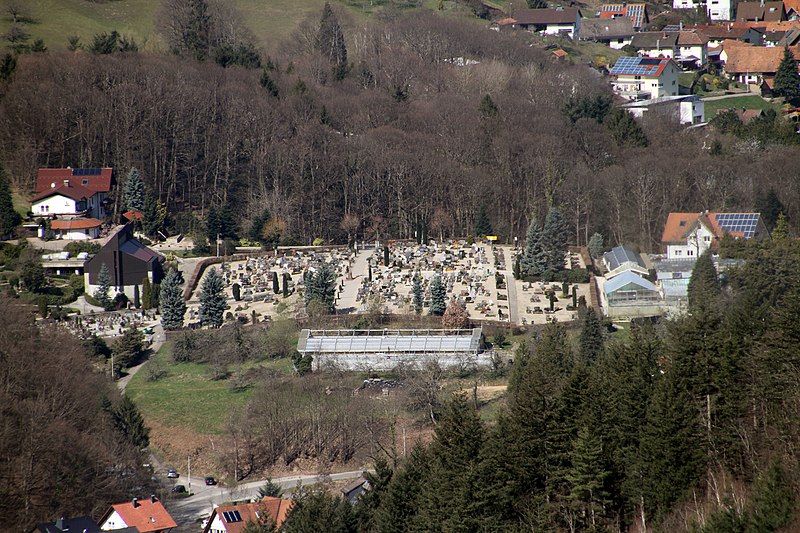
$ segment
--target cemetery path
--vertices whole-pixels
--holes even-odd
[[[352,270],[352,279],[345,279],[343,288],[340,293],[340,298],[336,306],[338,311],[348,310],[348,312],[355,312],[358,307],[357,299],[358,291],[362,284],[364,278],[368,272],[368,260],[372,253],[372,250],[359,250],[353,263]]]
[[[154,330],[151,347],[151,354],[153,355],[157,353],[163,345],[166,340],[165,333],[160,323],[154,326]],[[149,358],[134,367],[129,368],[126,375],[122,377],[117,381],[117,385],[120,391],[124,391],[127,385],[135,374],[149,361]]]
[[[513,275],[513,271],[508,270],[509,266],[514,264],[513,250],[504,250],[506,270],[505,273],[508,296],[509,316],[509,322],[513,324],[519,324],[518,302],[516,286],[516,281]]]

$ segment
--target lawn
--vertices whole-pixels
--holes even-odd
[[[718,110],[735,108],[738,109],[773,109],[778,110],[778,106],[772,103],[767,101],[760,96],[756,95],[748,95],[746,96],[736,96],[715,100],[704,100],[705,118],[709,120],[716,116]]]
[[[14,210],[18,213],[23,217],[26,217],[31,205],[26,196],[17,192],[12,192],[12,201]]]
[[[147,422],[153,421],[160,426],[184,428],[201,435],[216,435],[223,434],[227,419],[232,410],[244,405],[252,394],[252,388],[241,392],[234,392],[229,389],[229,380],[214,381],[208,378],[208,365],[191,363],[175,364],[171,362],[171,343],[166,343],[146,366],[131,379],[126,391],[138,406]],[[273,368],[288,374],[291,370],[291,362],[287,359],[255,363],[246,363],[247,367],[259,366]],[[147,380],[148,368],[153,362],[162,363],[167,370],[168,375],[155,382]],[[230,370],[236,373],[237,367]]]

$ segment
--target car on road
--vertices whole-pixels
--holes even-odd
[[[166,477],[174,479],[179,477],[179,475],[175,469],[171,468],[167,470],[167,472]]]
[[[172,493],[176,493],[178,494],[182,493],[186,493],[186,487],[183,485],[178,484],[174,486],[171,491]]]
[[[205,479],[205,485],[210,486],[215,485],[217,484],[217,480],[212,476],[206,476]]]

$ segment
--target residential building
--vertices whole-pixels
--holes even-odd
[[[100,522],[100,527],[103,531],[120,530],[127,528],[135,528],[141,533],[165,533],[178,526],[161,502],[153,495],[149,498],[141,500],[135,498],[131,501],[112,505]]]
[[[708,38],[703,34],[693,31],[679,31],[673,32],[662,31],[658,32],[642,32],[634,35],[631,44],[641,56],[656,58],[671,58],[680,64],[692,68],[705,65],[708,58]]]
[[[75,219],[59,219],[50,221],[50,229],[58,239],[73,240],[78,240],[95,239],[99,237],[102,221],[92,218],[77,218]]]
[[[33,531],[35,533],[99,533],[101,530],[97,523],[89,516],[83,516],[79,517],[69,518],[62,517],[53,522],[39,523]]]
[[[597,19],[583,19],[581,26],[580,40],[598,42],[606,45],[614,49],[620,49],[630,44],[635,32],[630,18],[601,19]]]
[[[644,57],[621,57],[609,72],[613,90],[622,97],[631,100],[641,100],[678,95],[678,75],[680,70],[672,59],[659,59]]]
[[[726,40],[732,40],[739,41],[754,45],[762,45],[764,41],[764,32],[757,28],[751,27],[744,25],[732,23],[724,24],[700,24],[685,28],[689,31],[694,31],[705,36],[707,40],[707,47],[718,47]]]
[[[691,10],[696,11],[699,9],[705,10],[710,20],[715,21],[726,21],[733,20],[734,10],[735,5],[734,0],[673,0],[672,5],[673,9]]]
[[[628,19],[631,21],[633,27],[636,31],[640,31],[650,22],[646,3],[616,3],[614,4],[602,4],[597,17],[603,20]]]
[[[204,533],[239,533],[244,530],[248,523],[271,523],[277,528],[281,527],[294,503],[292,500],[283,499],[275,497],[265,497],[257,502],[243,503],[231,505],[222,505],[214,509],[203,530]]]
[[[673,120],[683,125],[694,125],[706,122],[704,110],[704,103],[701,98],[696,95],[680,95],[678,96],[667,96],[624,104],[620,106],[638,118],[642,117],[646,114],[658,114],[669,120]]]
[[[706,211],[699,213],[688,213],[674,212],[669,214],[665,226],[661,240],[666,249],[666,260],[694,260],[708,250],[713,250],[717,248],[721,238],[727,234],[735,238],[752,239],[761,239],[769,237],[768,231],[759,213],[720,213]]]
[[[348,484],[344,486],[341,490],[342,497],[347,500],[350,504],[354,505],[363,493],[370,489],[369,481],[362,476]]]
[[[112,168],[74,168],[42,168],[38,170],[36,184],[36,193],[32,201],[32,211],[35,216],[85,216],[97,218],[102,218],[107,215],[104,203],[111,189],[112,181]]]
[[[642,276],[648,276],[648,271],[643,262],[640,254],[625,246],[617,246],[610,251],[603,254],[602,262],[607,271],[604,277],[607,279],[611,279],[624,272],[631,271]]]
[[[736,18],[737,22],[778,22],[787,20],[786,12],[782,1],[746,1],[740,2],[736,5]]]
[[[560,35],[575,39],[579,38],[582,14],[580,10],[576,8],[542,8],[538,9],[520,9],[515,11],[511,17],[501,20],[496,23],[500,29],[506,28],[523,29],[549,35]]]
[[[750,86],[754,90],[759,91],[763,94],[771,92],[774,82],[774,78],[784,54],[784,49],[776,47],[757,47],[745,45],[740,43],[732,46],[730,41],[725,41],[720,56],[724,73],[736,81]]]
[[[123,293],[133,301],[136,287],[141,285],[146,277],[152,284],[159,283],[163,275],[162,265],[164,257],[141,244],[132,234],[132,228],[130,224],[120,227],[108,237],[98,253],[88,260],[84,267],[85,290],[87,294],[94,294],[98,286],[98,277],[103,265],[107,267],[111,280],[110,298],[114,298],[119,293]]]

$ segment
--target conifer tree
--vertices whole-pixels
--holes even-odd
[[[690,312],[700,311],[715,306],[720,293],[720,286],[718,274],[713,262],[710,251],[707,251],[698,258],[694,266],[688,286],[688,300]]]
[[[319,264],[318,268],[314,272],[308,271],[305,276],[305,287],[304,300],[307,308],[313,301],[323,305],[324,309],[329,313],[335,313],[336,281],[336,273],[332,266],[324,262]]]
[[[268,478],[265,484],[258,488],[258,494],[261,498],[268,497],[275,497],[279,498],[283,496],[283,488],[277,483],[273,482],[271,478]]]
[[[131,443],[140,449],[146,448],[149,444],[149,429],[145,426],[143,418],[135,404],[127,395],[123,394],[122,399],[118,407],[113,410],[112,416],[116,429]]]
[[[776,95],[782,96],[789,102],[796,101],[800,96],[800,73],[798,73],[797,63],[791,50],[787,46],[784,51],[784,55],[779,65],[774,78],[774,91]]]
[[[10,187],[3,168],[0,164],[0,238],[10,234],[19,224],[21,220],[20,215],[14,210],[12,197]]]
[[[208,58],[211,50],[211,17],[207,0],[188,0],[189,19],[187,27],[183,34],[183,45],[188,53],[198,61],[203,61]]]
[[[442,316],[446,309],[446,288],[440,274],[438,273],[433,276],[430,285],[430,296],[431,300],[430,309],[430,315]]]
[[[279,98],[279,89],[276,83],[272,78],[269,72],[269,69],[265,67],[260,77],[259,83],[263,87],[267,94],[274,98]]]
[[[182,294],[180,278],[178,274],[174,269],[170,269],[162,281],[160,288],[160,295],[159,300],[162,326],[167,330],[173,330],[181,328],[183,324],[186,305]]]
[[[582,312],[582,327],[579,339],[580,355],[580,360],[586,364],[591,364],[602,354],[604,345],[602,325],[597,315],[593,309],[587,309]]]
[[[485,94],[480,103],[478,108],[481,118],[488,119],[496,117],[499,115],[499,110],[498,108],[489,94]]]
[[[132,210],[143,211],[145,194],[144,184],[141,178],[139,171],[135,168],[131,168],[127,176],[123,193],[123,202],[125,209]]]
[[[223,323],[223,316],[224,312],[227,307],[223,289],[223,283],[222,278],[213,266],[203,281],[201,288],[199,313],[200,315],[200,321],[203,326],[220,327]]]
[[[484,237],[493,233],[493,229],[486,210],[485,204],[481,204],[475,219],[475,225],[474,229],[476,237]]]
[[[770,188],[766,193],[759,193],[756,198],[755,205],[755,210],[759,213],[768,230],[772,231],[775,227],[780,214],[785,214],[785,208],[777,194],[774,188]]]
[[[789,240],[790,236],[788,222],[786,217],[782,212],[778,214],[777,220],[771,235],[773,241],[777,244],[786,244]]]
[[[110,290],[111,281],[112,282],[107,264],[103,263],[100,268],[97,278],[97,288],[93,296],[103,308],[110,309],[112,302],[109,294]]]
[[[796,506],[796,499],[790,483],[779,460],[774,460],[770,465],[757,479],[753,487],[748,524],[748,531],[768,532],[781,530],[791,522]]]
[[[142,286],[141,309],[146,310],[153,308],[152,285],[150,281],[148,276],[145,276],[143,280]]]
[[[278,294],[280,292],[279,279],[277,271],[273,271],[272,274],[272,280],[273,292],[274,294]]]
[[[604,238],[602,234],[595,232],[590,238],[587,246],[591,257],[594,259],[598,259],[602,256],[604,248]]]
[[[129,327],[115,342],[112,347],[115,361],[113,362],[120,368],[126,368],[131,366],[138,362],[142,357],[144,353],[144,337],[143,333],[134,327]]]
[[[520,273],[523,278],[538,277],[547,269],[547,253],[543,247],[542,236],[542,231],[535,218],[532,215],[526,234],[526,242],[524,251],[520,260]]]
[[[376,530],[389,533],[401,533],[412,530],[419,521],[418,515],[420,508],[421,493],[428,478],[430,467],[430,454],[426,446],[420,445],[413,448],[408,459],[394,473],[381,500],[379,508],[375,514]]]
[[[602,443],[598,437],[586,427],[581,427],[573,446],[570,458],[571,465],[566,477],[570,485],[570,491],[568,497],[572,504],[579,509],[586,527],[596,528],[604,511],[610,503],[610,497],[607,490],[606,481],[610,474],[603,457]]]
[[[418,272],[413,277],[412,291],[413,299],[413,303],[416,314],[421,314],[423,306],[423,296],[422,281],[420,276]]]
[[[631,114],[625,110],[618,108],[614,108],[608,115],[604,122],[608,128],[613,138],[617,144],[621,146],[626,145],[636,147],[647,147],[649,142],[643,130],[639,124]]]
[[[548,211],[542,231],[541,236],[542,247],[546,256],[545,270],[553,272],[558,272],[564,270],[565,266],[565,256],[567,252],[567,242],[569,229],[566,221],[561,214],[559,209],[553,205]]]
[[[374,472],[364,472],[364,478],[368,481],[369,487],[358,499],[354,507],[354,512],[358,526],[358,531],[376,531],[376,526],[377,518],[376,514],[385,495],[394,473],[386,460],[383,456],[379,456],[375,461],[374,466]]]
[[[317,36],[316,44],[317,50],[333,64],[334,79],[341,80],[346,76],[348,71],[347,53],[346,46],[343,34],[337,18],[332,9],[329,2],[325,2]]]
[[[305,533],[313,531],[324,531],[334,533],[356,533],[356,521],[350,504],[342,497],[334,495],[323,489],[302,489],[294,498],[294,504],[290,510],[281,528],[281,532],[292,533]]]
[[[149,237],[156,236],[161,229],[166,218],[166,209],[156,194],[152,191],[148,191],[145,195],[143,208],[142,227],[142,231]]]

